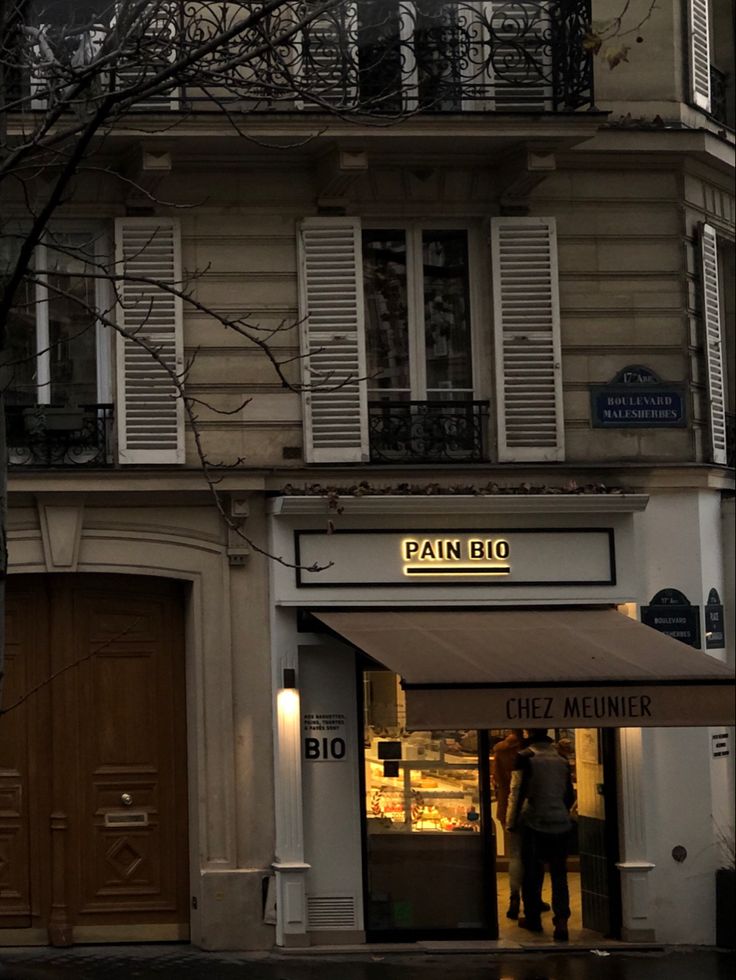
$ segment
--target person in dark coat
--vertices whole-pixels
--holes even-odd
[[[567,857],[569,837],[572,824],[570,812],[575,800],[569,764],[560,754],[545,729],[531,729],[526,747],[518,753],[512,777],[506,828],[513,832],[520,829],[521,837],[523,918],[519,918],[519,926],[533,932],[543,932],[541,914],[543,905],[541,895],[545,864],[549,866],[552,889],[552,904],[555,941],[568,940],[568,921],[570,914],[567,874]]]
[[[512,775],[518,754],[523,746],[523,731],[519,729],[508,730],[505,738],[497,743],[493,750],[492,777],[497,803],[496,817],[505,832],[505,852],[508,857],[509,888],[510,892],[509,905],[506,915],[509,919],[518,919],[520,909],[522,873],[520,834],[505,831]]]

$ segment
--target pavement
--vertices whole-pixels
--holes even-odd
[[[405,952],[317,953],[313,952],[207,953],[185,944],[134,946],[77,946],[69,949],[17,948],[0,950],[0,980],[198,980],[732,980],[736,974],[736,953],[712,948],[666,947],[662,948],[598,950],[583,949],[537,951]]]

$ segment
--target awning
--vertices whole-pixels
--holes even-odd
[[[434,729],[521,727],[554,727],[729,726],[734,724],[734,673],[725,664],[612,609],[530,609],[469,611],[394,611],[390,610],[314,612],[315,617],[347,641],[401,676],[407,696],[407,728]]]

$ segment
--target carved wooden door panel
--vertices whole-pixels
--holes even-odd
[[[174,939],[188,936],[188,903],[185,697],[181,597],[174,584],[116,576],[40,576],[32,605],[44,609],[49,653],[46,675],[55,678],[42,689],[47,703],[39,705],[51,745],[47,777],[28,771],[29,826],[36,820],[46,847],[46,862],[40,875],[31,849],[26,874],[30,883],[40,878],[33,925],[46,925],[51,943],[136,939]],[[13,745],[24,740],[16,730],[6,737]],[[20,843],[15,864],[22,867]],[[32,662],[36,654],[27,652],[25,661]],[[11,681],[25,688],[27,679]]]
[[[46,603],[38,600],[38,583],[30,588],[24,582],[24,587],[14,590],[8,597],[6,613],[5,674],[3,693],[3,710],[11,709],[0,721],[0,930],[28,930],[37,924],[47,887],[40,870],[49,860],[48,839],[40,833],[39,808],[30,804],[29,791],[32,782],[41,807],[48,807],[48,783],[43,774],[49,770],[50,741],[41,724],[48,716],[48,691],[43,687],[31,698],[23,698],[49,674],[49,653],[47,645]],[[30,862],[33,853],[38,859]]]

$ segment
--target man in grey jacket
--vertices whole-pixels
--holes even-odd
[[[544,729],[531,729],[527,747],[518,754],[512,778],[506,829],[521,833],[521,853],[523,866],[522,895],[525,916],[519,920],[519,926],[533,932],[543,932],[541,919],[542,901],[541,893],[545,864],[549,865],[552,890],[552,904],[555,941],[568,940],[569,896],[567,877],[567,852],[571,825],[570,810],[575,800],[569,764],[559,753]]]

